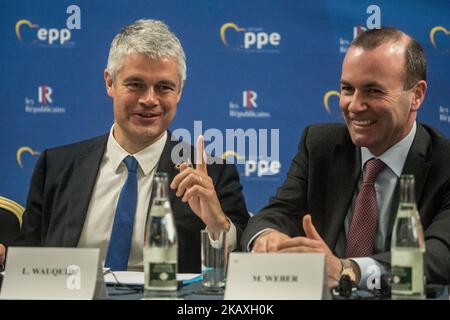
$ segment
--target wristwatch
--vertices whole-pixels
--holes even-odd
[[[342,268],[340,276],[347,275],[349,276],[352,282],[352,283],[356,283],[356,274],[354,269],[352,265],[352,262],[348,259],[340,259],[342,266]]]

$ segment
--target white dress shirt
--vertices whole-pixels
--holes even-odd
[[[415,123],[407,136],[387,150],[381,155],[377,157],[370,152],[367,148],[361,146],[361,172],[366,162],[372,158],[377,158],[381,160],[385,163],[385,167],[379,173],[375,181],[375,187],[379,217],[375,248],[376,252],[383,252],[384,250],[387,234],[395,188],[403,170],[406,159],[415,136],[417,124]],[[359,283],[359,287],[364,289],[368,288],[368,280],[372,279],[370,271],[379,270],[381,275],[386,273],[386,269],[382,264],[371,258],[367,257],[352,258],[359,266],[361,273],[361,278]],[[351,208],[350,207],[345,220],[345,235],[348,234],[352,213],[352,209],[359,191],[359,187],[354,194]],[[362,180],[362,175],[358,184],[360,187]]]
[[[122,148],[114,138],[112,128],[109,135],[107,144],[92,195],[84,225],[78,245],[78,247],[95,247],[100,249],[100,256],[104,264],[107,252],[117,205],[120,192],[127,178],[128,172],[122,160],[130,154]],[[142,270],[143,266],[143,251],[145,228],[152,188],[153,177],[155,172],[167,138],[167,132],[165,132],[161,138],[153,144],[133,155],[136,159],[139,165],[137,170],[138,190],[138,199],[132,237],[131,249],[128,264],[128,270]]]
[[[381,252],[383,251],[387,236],[388,226],[394,193],[397,182],[402,172],[408,154],[415,137],[417,124],[415,122],[409,134],[399,142],[391,147],[378,157],[374,156],[366,147],[361,147],[361,172],[366,162],[372,158],[377,158],[383,161],[386,165],[378,175],[375,182],[375,186],[379,216],[379,222],[376,239],[376,251]],[[363,289],[368,289],[368,281],[373,279],[372,274],[375,267],[379,272],[380,275],[384,275],[387,271],[384,265],[369,257],[351,258],[357,263],[361,272],[361,277],[358,286]],[[345,229],[341,236],[340,242],[345,244],[345,239],[348,232],[352,214],[352,210],[357,197],[362,180],[362,174],[354,194],[352,204],[348,210],[344,225]],[[266,228],[255,234],[250,240],[247,245],[247,251],[250,251],[254,240],[265,231],[272,230],[271,228]]]
[[[99,248],[103,265],[106,257],[117,205],[120,192],[128,176],[128,171],[122,160],[130,154],[121,147],[113,136],[113,128],[111,128],[106,148],[95,184],[81,235],[79,240],[78,247]],[[153,177],[157,167],[167,139],[167,131],[161,138],[153,144],[133,155],[139,164],[137,169],[138,191],[138,199],[132,237],[130,253],[128,264],[128,271],[143,271],[143,251],[146,221],[151,197]],[[237,233],[235,225],[227,218],[230,223],[230,229],[227,234],[227,242],[231,251],[235,249],[237,241]]]

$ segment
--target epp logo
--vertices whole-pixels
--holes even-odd
[[[66,41],[67,41],[71,39],[71,31],[65,28],[60,29],[52,28],[48,29],[43,28],[39,29],[37,35],[39,40],[42,41],[46,42],[50,45],[59,40],[59,45],[64,45]]]
[[[239,33],[244,32],[244,43],[243,45],[244,49],[252,49],[256,48],[257,50],[264,49],[267,45],[274,46],[279,46],[281,38],[280,34],[276,32],[270,33],[270,34],[262,31],[262,28],[242,28],[238,26],[232,22],[227,22],[221,26],[220,31],[220,36],[223,43],[227,48],[229,45],[226,35],[228,29],[232,29],[235,33]],[[242,47],[242,45],[239,46]]]
[[[71,30],[64,28],[60,29],[52,28],[48,29],[44,28],[40,28],[37,32],[37,37],[39,41],[47,43],[50,45],[59,42],[60,45],[64,45],[67,41],[71,39]],[[33,23],[25,19],[21,19],[16,23],[15,28],[16,35],[19,41],[23,42],[24,41],[22,36],[21,29],[24,25],[31,29],[39,28],[39,25]]]
[[[23,41],[21,34],[21,29],[22,25],[24,25],[31,29],[37,28],[40,26],[36,24],[34,24],[28,20],[24,19],[22,19],[18,21],[15,26],[15,32],[17,37],[19,41]]]
[[[436,32],[445,32],[443,33],[447,36],[450,35],[450,31],[448,30],[444,27],[440,26],[435,26],[437,27],[432,28],[430,32],[430,39],[431,43],[435,49],[436,48],[437,48],[436,42],[435,40],[435,36]]]
[[[37,33],[33,38],[37,37],[39,44],[46,46],[55,45],[64,46],[73,45],[70,41],[72,36],[71,30],[81,30],[81,8],[77,5],[69,5],[66,10],[66,14],[70,15],[66,18],[66,28],[39,28],[39,25],[25,19],[18,20],[15,26],[15,31],[17,38],[20,42],[27,42],[30,44],[34,44],[37,40],[24,41],[24,37],[22,33],[27,33],[27,29],[35,29],[38,28]]]
[[[323,98],[323,101],[324,107],[327,113],[331,115],[331,112],[329,104],[329,100],[331,96],[336,96],[339,98],[340,98],[340,94],[338,91],[334,90],[331,90],[326,92]]]
[[[23,169],[23,165],[22,158],[23,153],[28,153],[34,156],[40,155],[40,152],[35,151],[31,149],[31,148],[27,146],[22,146],[24,147],[20,147],[17,151],[16,156],[19,167]]]
[[[227,39],[226,41],[225,33],[228,28],[232,28],[233,29],[237,32],[241,32],[245,31],[245,28],[240,28],[235,24],[231,22],[223,24],[220,30],[220,34],[222,41],[226,47],[227,45],[228,47]]]

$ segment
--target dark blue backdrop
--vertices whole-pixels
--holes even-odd
[[[280,129],[280,170],[268,175],[258,176],[257,172],[246,172],[244,164],[238,165],[249,209],[254,212],[264,205],[283,179],[296,149],[302,128],[311,123],[342,121],[338,108],[338,96],[332,91],[339,89],[340,67],[348,45],[360,27],[395,26],[416,37],[426,50],[429,66],[429,91],[419,114],[419,120],[430,124],[450,136],[450,34],[450,2],[446,0],[420,1],[376,1],[352,1],[222,0],[170,1],[130,0],[49,1],[0,0],[0,99],[1,165],[0,194],[25,204],[30,177],[39,152],[49,147],[70,143],[107,132],[112,124],[112,102],[106,94],[102,76],[111,39],[123,26],[141,18],[153,18],[165,21],[179,37],[185,49],[188,62],[188,77],[176,118],[171,127],[193,130],[194,120],[202,120],[203,129],[218,128],[225,134],[225,129]],[[80,8],[78,20],[73,20],[73,10],[66,11],[71,4]],[[80,22],[81,29],[68,29],[67,20]],[[250,41],[253,37],[261,41],[255,44]],[[255,159],[263,164],[266,159]]]

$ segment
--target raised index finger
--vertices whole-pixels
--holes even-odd
[[[196,144],[196,169],[207,174],[207,163],[204,148],[204,139],[203,135],[199,135]]]

